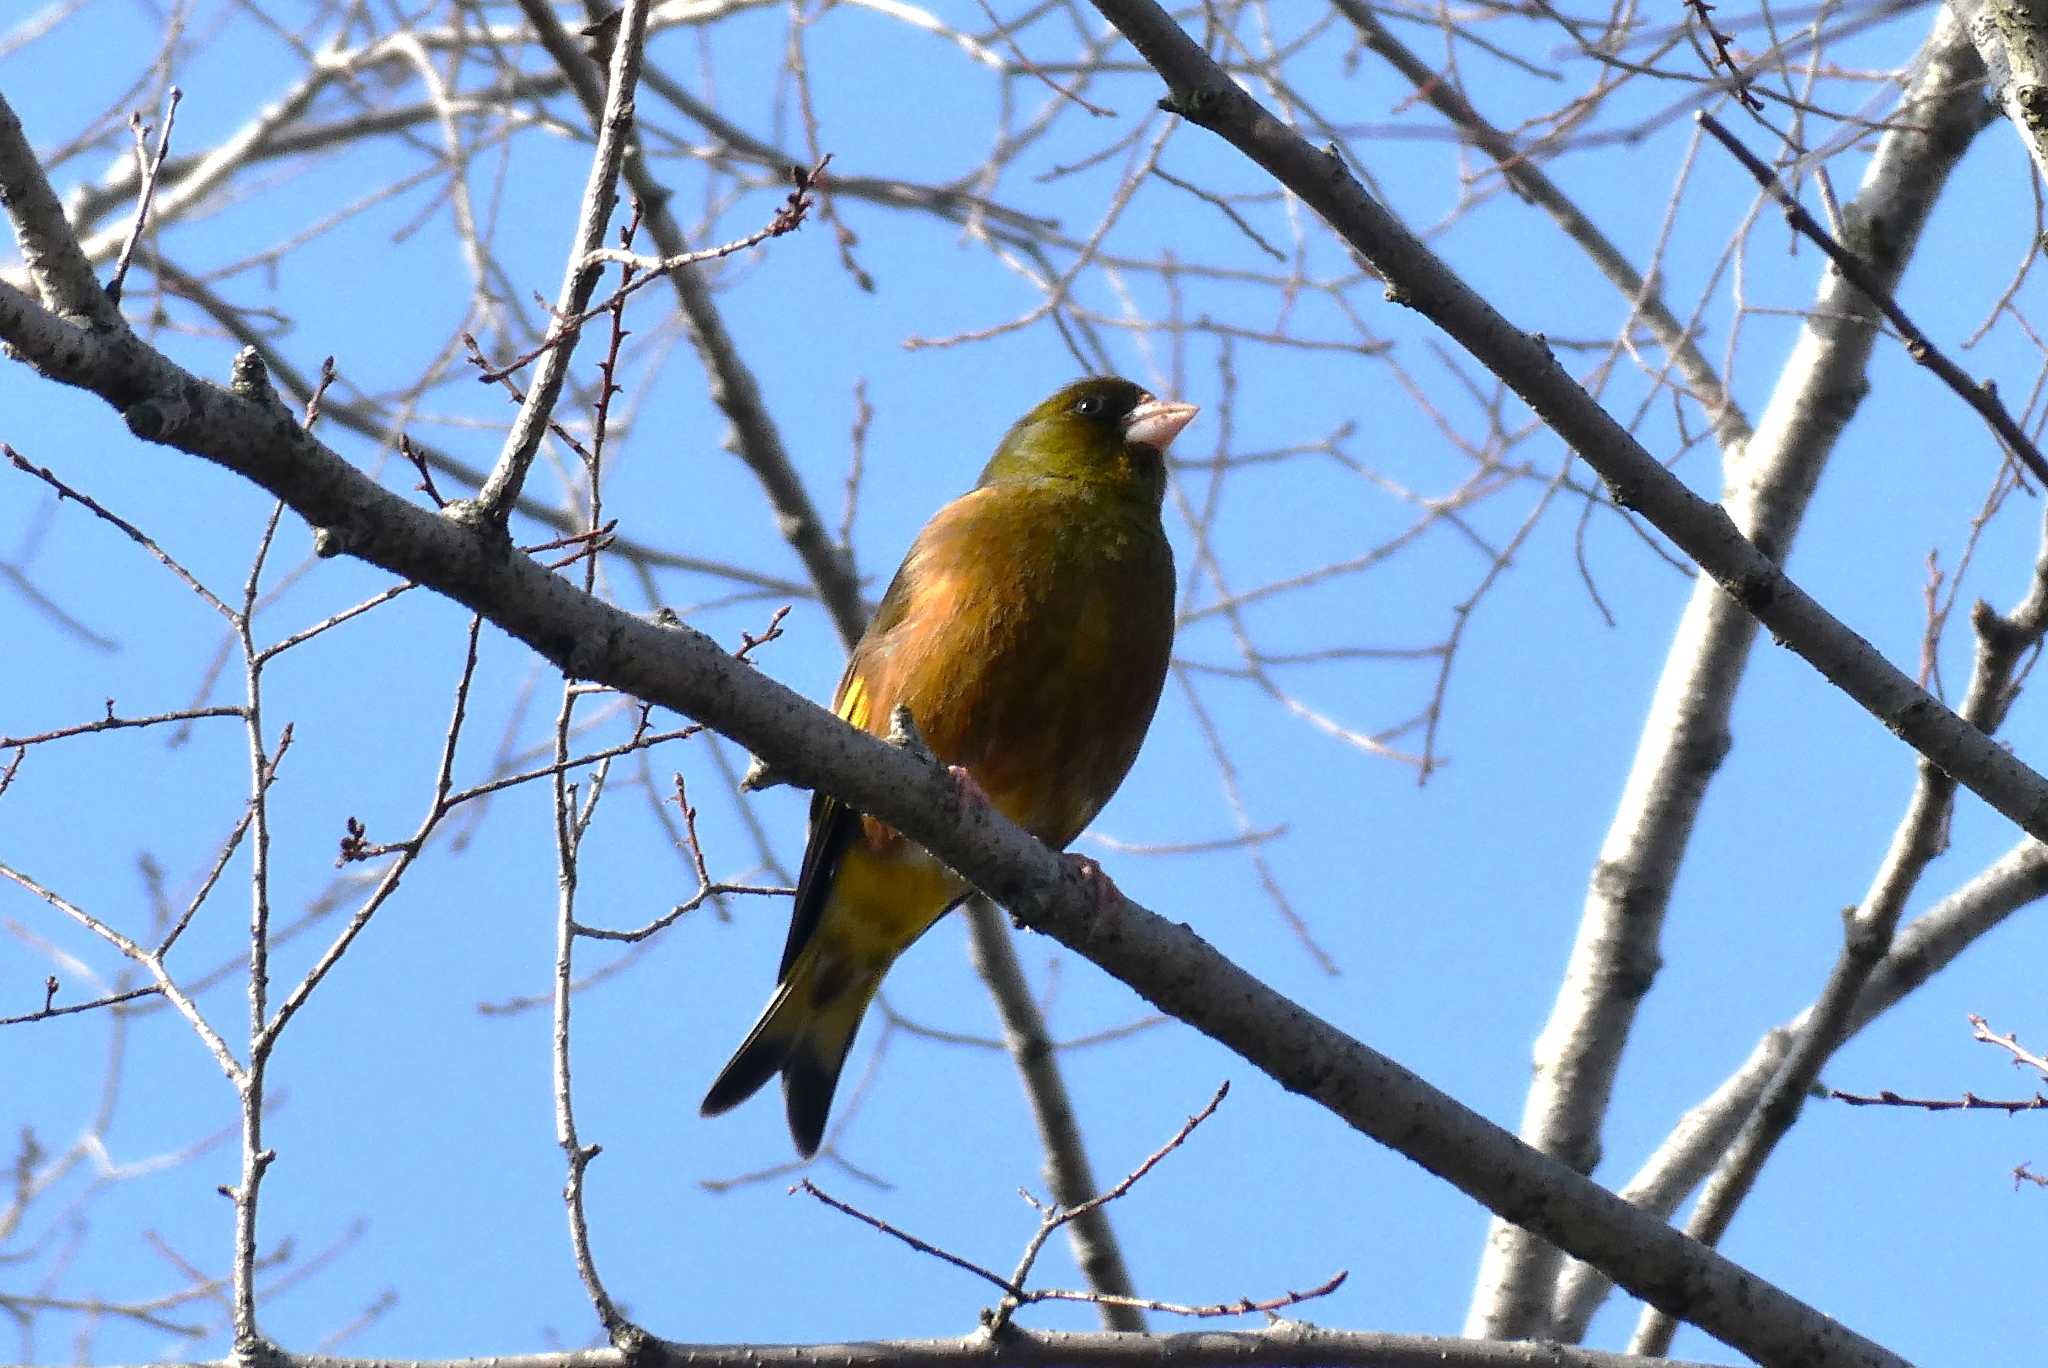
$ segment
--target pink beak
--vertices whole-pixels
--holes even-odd
[[[1132,410],[1124,421],[1123,431],[1127,442],[1152,448],[1163,453],[1179,433],[1192,421],[1199,411],[1197,405],[1157,400],[1149,398]]]

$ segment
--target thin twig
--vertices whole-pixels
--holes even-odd
[[[168,150],[176,110],[182,98],[182,91],[175,85],[169,89],[163,120],[154,154],[145,156],[143,144],[147,131],[139,115],[131,115],[131,127],[137,143],[137,159],[140,176],[140,188],[134,222],[121,248],[111,277],[106,286],[107,299],[116,304],[120,302],[126,277],[136,248],[144,232]]]
[[[597,122],[597,144],[581,206],[576,236],[554,310],[567,342],[581,329],[581,317],[598,280],[598,266],[588,258],[601,245],[616,197],[616,186],[633,127],[633,94],[644,54],[645,27],[651,0],[627,0],[605,91],[604,108]],[[562,344],[546,349],[498,460],[470,506],[478,526],[503,527],[520,492],[567,376],[571,347]]]
[[[798,229],[814,203],[813,192],[830,158],[829,154],[811,168],[790,167],[795,187],[767,224],[742,237],[712,247],[669,256],[650,256],[623,248],[595,248],[584,256],[585,265],[619,264],[640,273],[625,281],[603,300],[588,307],[570,319],[558,321],[540,344],[503,365],[485,367],[478,378],[498,382],[551,350],[573,342],[584,325],[618,308],[628,297],[652,283],[687,268],[740,253]]]
[[[1966,1091],[1955,1099],[1906,1097],[1890,1090],[1883,1090],[1874,1094],[1860,1094],[1829,1088],[1823,1094],[1826,1098],[1854,1106],[1886,1106],[1937,1112],[1959,1110],[1991,1110],[2009,1114],[2048,1109],[2048,1098],[2038,1093],[2027,1099],[1984,1099]]]
[[[213,609],[232,622],[235,615],[231,609],[136,525],[114,513],[91,497],[67,484],[46,467],[33,464],[11,446],[0,442],[0,450],[15,468],[39,479],[56,491],[59,499],[70,499],[118,529],[149,552]]]
[[[113,710],[113,700],[108,699],[106,716],[95,721],[18,737],[0,736],[0,748],[26,747],[60,739],[109,731],[153,726],[168,723],[220,717],[239,718],[245,714],[240,706],[228,705],[186,709],[140,717],[118,717]]]
[[[1709,114],[1700,113],[1695,116],[1701,127],[1729,151],[1783,210],[1790,225],[1821,248],[1842,275],[1866,295],[1903,337],[1909,357],[1930,370],[1985,419],[2011,454],[2043,485],[2048,487],[2048,462],[1998,397],[1994,384],[1976,382],[1929,340],[1909,318],[1864,259],[1835,240],[1783,185],[1767,166]]]

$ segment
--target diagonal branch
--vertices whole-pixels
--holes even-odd
[[[468,512],[482,525],[503,529],[543,438],[566,379],[584,313],[602,270],[592,255],[601,249],[617,198],[616,188],[633,126],[633,97],[643,54],[649,0],[626,0],[621,32],[614,46],[595,152],[564,277],[554,308],[555,344],[543,352],[500,457]]]
[[[1544,1156],[1232,965],[1186,929],[1128,903],[1105,912],[1095,891],[1057,855],[996,813],[963,821],[954,784],[942,770],[849,725],[777,684],[691,628],[658,626],[590,596],[527,557],[505,554],[473,530],[403,499],[349,467],[264,395],[261,370],[246,353],[230,391],[189,376],[134,338],[41,362],[122,401],[133,429],[162,437],[272,490],[317,528],[315,547],[330,555],[348,551],[478,610],[561,669],[698,717],[749,747],[797,782],[826,789],[924,844],[1028,923],[1050,934],[1372,1138],[1399,1149],[1496,1211],[1607,1271],[1634,1294],[1683,1316],[1755,1357],[1778,1363],[1898,1368],[1897,1358]],[[0,338],[16,333],[0,295]],[[2032,779],[2048,813],[2048,782]]]
[[[831,537],[785,448],[752,371],[742,359],[700,272],[687,267],[670,275],[689,337],[710,380],[711,397],[730,423],[728,445],[754,475],[775,510],[780,531],[802,561],[844,645],[850,650],[867,626],[868,612],[850,554]],[[967,917],[973,956],[995,1001],[1046,1145],[1046,1165],[1057,1200],[1082,1201],[1096,1189],[1065,1086],[1048,1058],[1036,1062],[1026,1054],[1031,1041],[1047,1039],[1043,1019],[1020,973],[1003,974],[1000,965],[1016,966],[1015,953],[1004,921],[976,904]],[[1077,1261],[1096,1291],[1112,1297],[1130,1297],[1134,1292],[1108,1217],[1098,1212],[1068,1228]],[[598,113],[592,67],[541,0],[521,0],[526,13],[593,119]],[[675,256],[685,244],[682,231],[667,207],[670,196],[635,150],[629,153],[623,172],[645,212],[647,231],[665,256]],[[1142,1329],[1142,1317],[1134,1310],[1104,1302],[1105,1328],[1116,1330]],[[1046,1121],[1064,1116],[1064,1126]]]
[[[485,615],[561,669],[698,718],[747,746],[797,783],[822,788],[917,840],[1011,910],[1372,1138],[1398,1149],[1498,1213],[1613,1275],[1623,1287],[1759,1359],[1778,1364],[1898,1368],[1897,1357],[1538,1152],[1231,964],[1191,931],[1127,902],[1103,910],[1097,891],[1059,857],[997,813],[963,818],[952,779],[936,767],[853,728],[766,677],[696,630],[647,622],[580,591],[568,580],[461,523],[407,501],[346,464],[278,404],[253,353],[243,353],[227,390],[201,381],[122,328],[27,358],[50,379],[92,390],[118,409],[135,435],[198,455],[271,491],[312,525],[321,555],[350,554],[404,576]],[[1514,378],[1515,387],[1599,469],[1622,498],[1703,563],[1780,636],[1923,751],[2032,831],[2048,831],[2048,783],[1945,709],[1818,606],[1735,530],[1723,512],[1695,498],[1568,380],[1543,347],[1492,314],[1323,155],[1292,136],[1213,66],[1155,5],[1109,5],[1153,60],[1176,75],[1177,103],[1234,135],[1475,352]],[[45,336],[33,301],[0,288],[0,341]],[[0,118],[0,166],[21,164],[4,142],[11,119]]]
[[[60,319],[92,326],[112,326],[119,320],[119,310],[101,287],[90,262],[69,225],[56,194],[38,165],[18,117],[7,103],[0,100],[0,185],[8,189],[5,207],[22,254],[30,286]],[[0,277],[0,291],[15,288]]]
[[[2048,463],[1988,382],[1980,384],[1936,346],[1903,310],[1876,269],[1826,231],[1772,172],[1770,168],[1715,119],[1703,113],[1696,116],[1701,127],[1735,157],[1782,210],[1791,226],[1816,244],[1840,272],[1878,308],[1900,334],[1912,359],[1935,373],[1951,390],[1984,418],[2012,454],[2038,480],[2048,484]]]
[[[1525,199],[1545,212],[1629,301],[1677,367],[1705,411],[1723,451],[1740,445],[1751,437],[1751,426],[1710,361],[1700,353],[1689,328],[1670,313],[1655,279],[1640,276],[1623,253],[1537,163],[1532,149],[1524,148],[1482,116],[1455,85],[1402,44],[1363,0],[1333,0],[1336,9],[1355,27],[1364,46],[1396,69],[1425,101],[1494,161],[1505,181]]]
[[[1866,979],[1843,1026],[1842,1039],[1851,1038],[2018,911],[2048,896],[2048,847],[2027,838],[1904,928]],[[1658,1217],[1668,1217],[1726,1153],[1770,1086],[1784,1074],[1795,1041],[1811,1032],[1818,1005],[1764,1034],[1742,1065],[1718,1089],[1688,1112],[1657,1152],[1620,1191],[1626,1199]],[[1603,1273],[1583,1264],[1573,1264],[1561,1281],[1551,1326],[1560,1339],[1579,1338],[1613,1284]]]
[[[1662,925],[1705,793],[1729,747],[1732,704],[1756,638],[1757,619],[1709,579],[1696,581],[1669,650],[1622,794],[1591,875],[1579,927],[1552,1013],[1535,1046],[1535,1071],[1519,1128],[1525,1139],[1583,1171],[1594,1168],[1613,1081],[1641,1002],[1659,969]],[[1752,439],[1724,463],[1725,502],[1735,523],[1768,557],[1786,557],[1823,469],[1865,391],[1879,326],[1862,291],[1829,270]],[[1939,12],[1899,120],[1881,137],[1848,218],[1882,226],[1890,248],[1871,262],[1879,281],[1896,288],[1931,207],[1982,120],[1974,80],[1980,65],[1957,27]],[[1469,1334],[1544,1335],[1558,1271],[1556,1252],[1498,1223],[1490,1233],[1466,1327]]]

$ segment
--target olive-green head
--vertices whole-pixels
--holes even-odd
[[[981,476],[980,486],[1009,481],[1054,478],[1081,480],[1147,498],[1154,509],[1162,502],[1165,485],[1163,452],[1199,411],[1195,405],[1162,401],[1130,381],[1112,377],[1090,377],[1070,383],[1032,409],[1007,432]]]

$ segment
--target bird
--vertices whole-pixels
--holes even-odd
[[[1198,412],[1196,405],[1160,400],[1130,380],[1100,375],[1069,382],[1008,429],[972,489],[938,510],[914,540],[834,690],[833,712],[853,726],[882,737],[904,708],[933,757],[954,772],[965,803],[984,801],[1058,851],[1075,838],[1116,791],[1136,759],[1165,682],[1174,630],[1175,571],[1162,520],[1166,449]],[[884,824],[820,792],[810,804],[807,840],[775,992],[700,1104],[706,1118],[728,1112],[780,1073],[791,1137],[806,1160],[821,1144],[835,1089],[860,1024],[888,969],[931,925],[974,890],[942,862]]]

